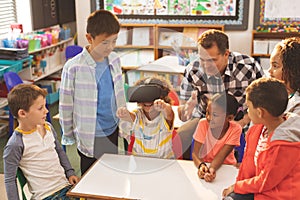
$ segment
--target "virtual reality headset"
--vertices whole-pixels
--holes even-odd
[[[169,89],[168,89],[156,84],[149,84],[145,85],[142,85],[130,87],[128,90],[128,98],[129,102],[135,102],[139,103],[150,102],[156,101],[154,100],[159,99],[166,97],[168,95],[169,91]]]

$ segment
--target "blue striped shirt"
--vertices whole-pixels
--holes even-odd
[[[63,69],[60,90],[59,110],[60,122],[63,131],[62,144],[67,145],[73,145],[76,141],[78,150],[86,156],[93,157],[94,153],[94,145],[96,125],[98,94],[97,85],[95,73],[96,63],[88,52],[86,48],[81,53],[67,61]],[[122,77],[122,72],[119,58],[118,58],[116,53],[112,52],[108,57],[108,61],[112,79],[114,84],[114,91],[117,107],[126,106],[124,90],[124,83]]]

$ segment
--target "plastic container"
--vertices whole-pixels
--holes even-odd
[[[46,100],[49,105],[50,105],[58,101],[59,99],[59,92],[53,92],[55,93],[50,93],[46,96]]]
[[[8,68],[7,71],[10,71],[18,73],[20,71],[24,68],[32,66],[31,65],[33,56],[29,56],[29,57],[19,60],[0,60],[0,65],[5,66]]]
[[[4,73],[8,72],[8,66],[4,66],[0,65],[0,80],[4,79],[3,78]]]

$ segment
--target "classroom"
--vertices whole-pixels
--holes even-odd
[[[0,200],[35,199],[117,199],[145,199],[149,200],[172,199],[250,200],[263,199],[297,199],[300,194],[300,162],[300,126],[298,117],[300,113],[300,58],[300,15],[298,10],[300,2],[287,0],[132,0],[4,0],[0,7],[0,192]]]

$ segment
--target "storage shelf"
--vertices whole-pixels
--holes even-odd
[[[144,46],[139,46],[129,45],[125,45],[123,46],[117,46],[114,48],[119,49],[154,49],[154,45]]]
[[[149,50],[153,49],[154,60],[156,60],[164,55],[162,55],[162,50],[164,49],[169,50],[173,49],[172,46],[162,45],[159,44],[159,40],[161,36],[160,34],[163,32],[176,32],[184,34],[182,36],[190,37],[188,36],[190,35],[186,35],[185,31],[189,28],[196,29],[196,32],[191,32],[193,33],[195,38],[197,38],[199,33],[200,33],[205,30],[210,29],[217,29],[223,31],[224,31],[224,25],[219,25],[199,24],[121,24],[121,30],[127,30],[127,41],[126,45],[120,45],[116,46],[117,51],[118,50],[123,49],[130,49]],[[151,45],[144,46],[130,45],[132,44],[133,36],[133,32],[134,28],[143,28],[141,27],[148,28],[149,28],[149,44]],[[183,46],[179,44],[180,49],[187,50],[191,50],[196,51],[198,47],[194,46]],[[195,43],[197,42],[196,40]]]
[[[48,72],[47,70],[47,73],[43,74],[40,76],[33,76],[33,77],[32,81],[35,82],[45,78],[48,76],[53,74],[57,72],[62,69],[64,65],[62,64],[59,65],[54,68],[52,70],[51,68]]]
[[[44,47],[33,51],[30,51],[27,53],[32,54],[39,53],[45,50],[52,49],[50,48],[56,47],[63,44],[67,43],[73,40],[73,38],[68,38],[70,39],[60,41],[60,42],[53,44],[49,46]]]
[[[300,37],[300,33],[298,32],[258,32],[254,30],[252,33],[252,39],[251,56],[254,57],[258,58],[260,57],[265,58],[269,58],[270,56],[270,51],[271,53],[273,49],[275,44],[281,40],[291,37]],[[265,41],[269,43],[268,46],[268,52],[264,54],[260,53],[255,53],[255,50],[253,49],[257,49],[254,46],[255,41]]]

